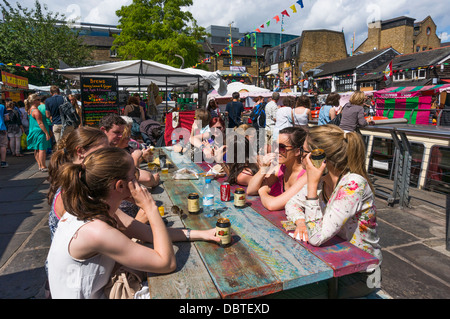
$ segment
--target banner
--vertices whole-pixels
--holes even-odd
[[[2,71],[1,73],[2,75],[2,81],[4,85],[16,88],[28,90],[28,79],[24,77],[19,76]]]
[[[399,98],[390,98],[384,99],[378,98],[376,101],[377,116],[381,116],[386,117],[390,119],[395,118],[405,118],[409,120],[411,116],[410,124],[424,125],[428,125],[429,121],[432,96],[417,96],[419,97]],[[412,111],[414,113],[411,115]]]

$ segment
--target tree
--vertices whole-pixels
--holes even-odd
[[[119,23],[118,27],[122,30],[120,35],[114,35],[115,39],[113,48],[117,49],[118,56],[122,59],[145,59],[169,65],[175,67],[180,67],[183,61],[175,55],[182,56],[187,67],[196,64],[199,57],[203,54],[201,46],[198,42],[206,35],[204,28],[198,26],[195,20],[190,12],[181,11],[180,7],[186,7],[192,5],[192,0],[133,0],[132,4],[123,7],[115,12],[119,19]]]
[[[18,3],[16,3],[17,8],[12,7],[6,0],[2,0],[2,5],[0,2],[0,9],[3,16],[3,20],[0,24],[0,62],[17,64],[30,66],[33,65],[39,67],[36,69],[29,69],[28,72],[21,68],[16,68],[9,71],[27,77],[32,84],[42,85],[54,82],[57,77],[49,73],[43,73],[39,68],[42,64],[47,68],[59,69],[59,59],[71,66],[81,66],[86,65],[91,54],[91,50],[82,44],[82,39],[78,37],[78,33],[70,29],[64,21],[65,16],[58,13],[48,12],[46,6],[42,7],[38,0],[35,1],[35,7],[32,9],[24,8]]]

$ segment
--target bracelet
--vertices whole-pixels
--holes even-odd
[[[312,198],[308,198],[306,195],[306,200],[318,200],[319,198],[318,197]]]
[[[186,228],[187,231],[186,234],[187,241],[190,241],[190,237],[191,229],[190,228]]]

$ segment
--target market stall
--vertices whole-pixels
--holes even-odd
[[[170,91],[175,88],[185,87],[195,85],[199,88],[206,82],[210,85],[220,94],[226,93],[226,84],[222,79],[219,73],[190,68],[184,69],[177,69],[173,67],[152,61],[142,60],[127,60],[86,67],[62,69],[57,70],[57,73],[61,74],[70,79],[79,81],[81,86],[83,117],[87,117],[91,118],[91,123],[95,123],[104,115],[111,112],[119,112],[119,90],[141,91],[145,91],[151,86],[155,86],[165,91],[167,97]],[[166,99],[165,113],[167,113],[169,101]]]
[[[450,84],[443,84],[439,85],[424,86],[408,87],[390,87],[373,93],[376,100],[377,115],[389,118],[404,118],[408,119],[410,124],[415,124],[428,125],[430,122],[430,114],[432,111],[432,98],[442,92],[450,90]]]

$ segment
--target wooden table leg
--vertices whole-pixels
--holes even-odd
[[[328,295],[329,299],[337,299],[338,295],[338,277],[333,277],[328,280]]]

